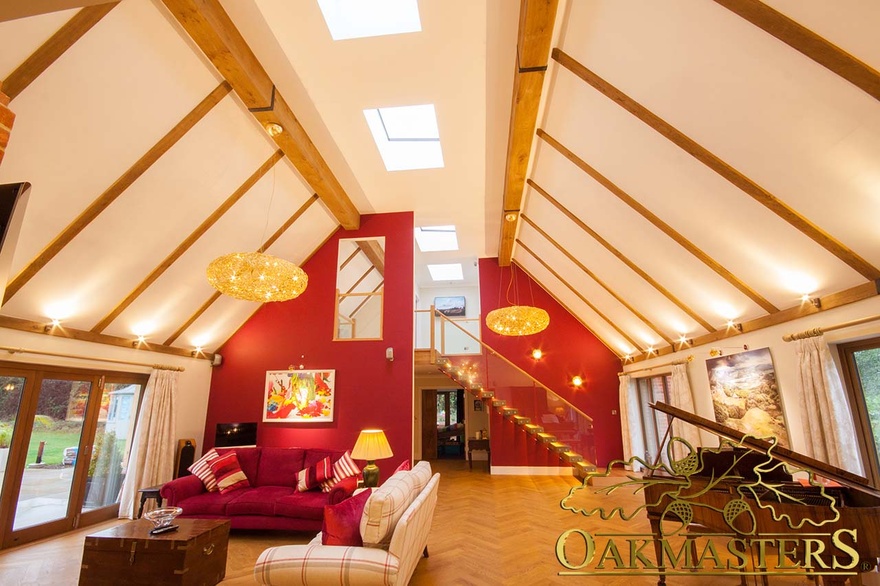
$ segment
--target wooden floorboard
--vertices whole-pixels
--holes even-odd
[[[475,462],[473,471],[468,470],[466,460],[432,460],[433,469],[441,474],[438,503],[428,543],[430,558],[420,560],[411,582],[414,586],[454,585],[473,586],[559,584],[655,585],[656,577],[565,577],[557,574],[564,569],[556,559],[554,551],[556,540],[567,529],[648,532],[648,522],[643,515],[626,524],[618,520],[605,522],[563,510],[559,503],[578,482],[574,477],[548,476],[503,476],[487,474],[485,462]],[[113,521],[0,553],[0,584],[71,586],[77,584],[85,536],[122,521]],[[253,584],[252,568],[259,554],[267,547],[293,543],[307,543],[314,535],[277,532],[233,532],[230,539],[225,585]],[[666,583],[693,585],[738,585],[740,579],[731,577],[713,578],[697,575],[671,578]],[[640,497],[616,493],[613,498],[616,503],[638,506]],[[805,579],[772,579],[771,584],[814,584]],[[589,492],[578,493],[581,499],[598,499]]]

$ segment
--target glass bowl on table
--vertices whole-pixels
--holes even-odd
[[[179,507],[163,507],[147,512],[143,516],[151,522],[154,526],[150,533],[154,534],[163,533],[167,531],[171,531],[177,528],[173,523],[174,519],[184,511]]]

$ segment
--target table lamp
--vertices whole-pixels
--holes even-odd
[[[393,456],[391,448],[383,431],[378,429],[368,429],[362,430],[351,453],[351,457],[355,459],[366,460],[367,464],[362,470],[365,487],[378,487],[379,469],[374,460],[388,458]]]

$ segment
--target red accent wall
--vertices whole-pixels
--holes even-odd
[[[517,268],[514,272],[520,304],[536,306],[546,310],[550,317],[550,324],[544,331],[530,336],[514,337],[502,336],[489,330],[484,320],[481,327],[482,340],[566,400],[593,418],[598,464],[603,466],[612,460],[622,456],[622,441],[620,425],[618,392],[619,383],[617,374],[621,367],[619,358],[552,297],[522,271]],[[507,305],[506,294],[511,273],[511,267],[500,268],[496,258],[479,260],[481,313],[485,317],[491,310]],[[492,437],[492,465],[507,466],[538,466],[548,464],[528,457],[529,450],[515,444],[505,445]],[[569,383],[574,375],[580,375],[585,381],[581,389],[576,389]],[[540,348],[545,355],[537,362],[530,356],[534,348]],[[502,425],[513,425],[502,418]],[[495,428],[496,420],[494,416],[491,422]],[[498,429],[492,429],[493,437]],[[502,437],[508,430],[502,429]]]
[[[412,458],[413,334],[414,305],[413,260],[413,213],[404,212],[361,216],[360,230],[340,230],[325,243],[303,267],[309,278],[308,288],[299,298],[286,302],[265,304],[218,350],[224,361],[213,373],[208,406],[203,450],[213,446],[216,423],[258,421],[258,445],[323,447],[341,450],[352,448],[362,428],[380,428],[384,430],[394,453],[393,459],[378,463],[384,478],[402,460]],[[336,264],[339,238],[382,237],[386,239],[385,285],[383,341],[332,341],[334,322]],[[265,374],[267,370],[285,370],[292,364],[303,364],[306,369],[336,369],[335,409],[333,422],[316,424],[262,423]],[[391,362],[385,359],[385,349],[391,346],[397,359]]]

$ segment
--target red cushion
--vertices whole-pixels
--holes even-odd
[[[346,450],[342,456],[333,464],[333,473],[330,478],[324,481],[321,486],[323,492],[329,492],[335,484],[344,479],[358,475],[361,471],[350,455],[349,451]]]
[[[304,492],[317,487],[323,482],[333,476],[333,468],[331,464],[331,458],[327,456],[315,464],[315,465],[300,471],[297,475],[297,483],[296,490],[299,492]]]
[[[229,452],[212,461],[209,465],[217,480],[217,484],[221,494],[231,491],[251,487],[247,477],[242,470],[235,452]]]
[[[395,469],[394,473],[401,471],[407,471],[411,470],[411,464],[409,459],[405,459],[407,460],[402,461],[400,465]]]
[[[335,505],[328,505],[324,507],[324,519],[322,531],[322,545],[354,546],[359,547],[363,545],[360,529],[360,523],[365,505],[371,493],[370,489],[364,491]]]

